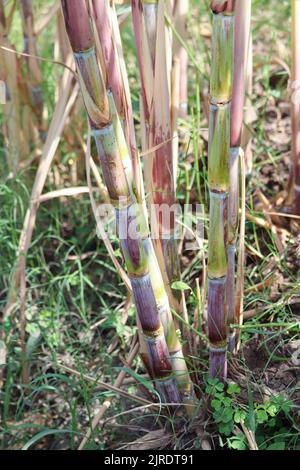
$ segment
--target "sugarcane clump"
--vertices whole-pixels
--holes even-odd
[[[147,347],[148,363],[162,400],[167,403],[177,404],[190,399],[193,394],[192,386],[174,325],[167,296],[165,292],[162,277],[155,256],[144,211],[139,203],[140,197],[136,198],[136,191],[132,161],[121,120],[116,107],[113,90],[110,90],[103,59],[103,50],[97,49],[88,6],[86,0],[79,0],[75,3],[70,0],[61,0],[67,31],[75,57],[81,90],[95,142],[104,180],[112,203],[115,208],[120,245],[131,284],[136,309],[143,333],[143,337]],[[103,14],[108,14],[109,2],[103,1]],[[99,37],[101,47],[101,33]]]

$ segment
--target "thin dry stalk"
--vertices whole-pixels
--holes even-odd
[[[256,441],[255,436],[252,430],[251,430],[247,427],[243,421],[241,421],[241,426],[248,442],[248,443],[250,450],[255,450],[255,451],[259,450]]]
[[[20,104],[18,82],[18,67],[17,56],[14,54],[10,54],[3,49],[0,49],[0,80],[5,83],[5,87],[4,122],[4,133],[7,151],[7,161],[8,167],[12,174],[16,175],[20,156],[22,153],[21,126],[20,117]],[[10,49],[13,47],[8,39],[9,23],[5,18],[5,14],[3,0],[0,0],[0,42],[1,46]]]
[[[31,108],[36,117],[40,135],[44,141],[44,134],[46,130],[43,113],[44,107],[44,102],[41,87],[43,80],[39,61],[36,60],[37,53],[36,36],[34,26],[34,18],[32,4],[32,0],[20,0],[20,6],[22,21],[24,40],[24,52],[28,55],[26,60],[27,68],[27,78],[26,82],[29,90],[30,104]]]
[[[20,312],[19,321],[20,333],[21,355],[22,355],[21,362],[21,379],[23,384],[29,384],[29,372],[28,365],[29,367],[26,349],[26,330],[25,332],[26,326],[26,262],[24,256],[21,261],[20,290],[19,300],[20,304]]]
[[[210,195],[210,210],[208,248],[208,328],[210,348],[210,367],[209,372],[211,377],[217,377],[221,380],[226,379],[227,369],[227,315],[228,309],[226,291],[228,272],[227,245],[228,241],[228,203],[230,187],[230,105],[232,97],[234,62],[234,2],[217,0],[210,3],[213,14],[212,60],[210,80],[210,104],[209,137],[208,176]]]

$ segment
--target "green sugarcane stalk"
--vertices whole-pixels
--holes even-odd
[[[210,194],[210,203],[208,267],[208,329],[210,348],[210,367],[209,372],[211,377],[217,377],[222,380],[226,377],[227,371],[226,355],[227,351],[227,318],[226,285],[228,263],[227,258],[228,224],[228,199],[230,183],[229,165],[230,161],[230,104],[232,96],[234,44],[234,2],[217,0],[210,3],[213,14],[212,61],[211,67],[210,98],[209,145],[208,170],[208,179]]]
[[[185,398],[184,394],[190,394],[190,380],[188,384],[185,366],[180,347],[176,352],[169,353],[163,326],[163,321],[168,318],[170,308],[154,253],[143,208],[138,202],[134,183],[132,163],[124,133],[116,108],[112,92],[106,88],[96,52],[95,43],[85,0],[77,0],[75,5],[72,0],[61,0],[67,30],[75,58],[83,97],[95,140],[104,178],[111,201],[115,208],[120,242],[126,266],[131,282],[135,304],[148,350],[150,365],[156,385],[164,402],[178,403]],[[178,339],[175,330],[166,326],[168,341],[176,343]],[[180,362],[183,373],[180,377],[176,374],[180,390],[174,378],[173,366]]]

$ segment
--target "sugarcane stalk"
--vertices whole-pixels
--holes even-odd
[[[34,20],[32,4],[32,0],[20,0],[20,6],[24,40],[24,52],[32,57],[26,57],[27,71],[27,80],[31,104],[32,109],[37,119],[40,136],[44,141],[46,128],[45,125],[43,111],[44,113],[44,102],[41,85],[43,80],[39,62],[34,56],[37,56],[36,36],[34,26]]]
[[[292,127],[292,151],[291,174],[291,180],[293,184],[294,192],[294,207],[296,215],[300,215],[300,92],[299,94],[300,86],[300,39],[299,35],[300,21],[300,2],[297,0],[292,0],[292,72],[291,76],[292,84],[292,101],[291,105]]]
[[[168,38],[164,21],[165,7],[163,0],[132,0],[132,9],[134,29],[141,80],[141,87],[142,117],[145,122],[144,128],[143,151],[147,152],[152,148],[158,148],[145,156],[146,188],[151,206],[155,209],[152,220],[152,230],[155,250],[166,287],[173,308],[177,309],[181,298],[175,299],[171,287],[174,281],[180,279],[180,272],[177,243],[175,236],[175,216],[170,210],[176,202],[175,191],[176,186],[172,138],[173,136],[171,110],[171,62],[168,53],[171,49],[167,47]],[[164,208],[169,209],[170,215],[168,222],[164,223],[162,212]]]
[[[132,163],[124,133],[112,93],[107,87],[96,51],[96,46],[87,6],[86,0],[61,0],[67,31],[75,57],[82,94],[95,141],[104,179],[111,201],[115,208],[119,238],[124,260],[131,283],[136,310],[143,330],[143,335],[147,346],[152,374],[163,401],[177,403],[181,401],[183,393],[179,393],[178,386],[173,374],[172,363],[178,360],[176,356],[172,357],[168,350],[162,320],[168,316],[169,305],[160,273],[156,268],[154,252],[143,208],[138,202],[134,184]],[[168,334],[176,336],[176,330],[171,330]]]
[[[209,233],[208,242],[209,246],[208,255],[208,330],[210,349],[210,364],[209,373],[211,377],[217,377],[222,380],[226,379],[227,369],[226,355],[227,351],[227,318],[228,308],[226,300],[226,287],[228,263],[227,258],[228,224],[228,201],[230,182],[229,166],[230,162],[230,105],[232,97],[234,45],[234,1],[211,1],[213,17],[212,58],[211,69],[210,92],[209,144],[208,171],[208,179],[210,195]]]
[[[228,202],[228,238],[227,255],[228,259],[227,286],[228,324],[240,324],[240,315],[235,309],[236,301],[235,282],[236,266],[235,257],[239,218],[239,158],[242,151],[241,144],[243,125],[245,94],[245,83],[247,63],[247,58],[249,49],[251,18],[251,0],[239,0],[236,5],[235,14],[234,51],[234,70],[230,125],[230,186]],[[229,350],[233,350],[235,346],[235,333],[233,329],[230,334],[229,339]]]

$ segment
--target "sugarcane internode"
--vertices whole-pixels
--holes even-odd
[[[210,350],[210,376],[217,377],[222,380],[226,377],[227,369],[226,361],[227,343],[227,319],[228,311],[226,289],[228,261],[227,254],[228,232],[228,200],[230,176],[230,104],[232,92],[233,76],[234,16],[234,2],[212,1],[211,5],[213,17],[212,58],[210,89],[209,151],[208,168],[208,177],[210,192],[210,212],[208,266],[208,327]]]

